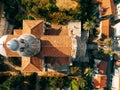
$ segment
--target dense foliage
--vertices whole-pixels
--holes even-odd
[[[22,20],[25,19],[37,19],[41,18],[47,21],[52,22],[58,23],[61,24],[66,24],[68,21],[73,20],[80,20],[84,23],[85,21],[90,20],[90,22],[93,18],[92,13],[93,15],[95,4],[91,1],[93,0],[75,0],[78,4],[75,10],[71,9],[68,10],[64,9],[63,10],[59,9],[56,5],[56,0],[10,0],[4,1],[6,0],[1,0],[5,5],[5,14],[9,21],[17,27],[21,27],[22,25]]]

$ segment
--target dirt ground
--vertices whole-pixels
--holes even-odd
[[[57,2],[56,1],[56,6],[60,8],[61,9],[68,9],[72,8],[74,10],[78,4],[77,2],[70,0],[56,0]]]

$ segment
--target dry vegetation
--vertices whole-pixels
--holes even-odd
[[[60,8],[58,9],[73,9],[73,10],[77,7],[78,3],[72,0],[56,0],[57,2],[56,1],[56,6]]]

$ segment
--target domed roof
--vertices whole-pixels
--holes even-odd
[[[21,49],[20,47],[19,53],[23,56],[25,56],[30,57],[35,55],[39,53],[40,51],[40,46],[41,48],[40,44],[40,40],[35,37],[34,35],[28,34],[24,34],[22,35],[17,39],[19,40],[21,44]]]
[[[7,46],[10,50],[15,51],[17,51],[19,47],[19,43],[18,40],[14,39],[11,40],[7,42]]]
[[[21,45],[21,47],[19,51],[20,55],[30,57],[35,55],[39,53],[40,51],[40,40],[35,37],[34,35],[28,34],[24,34],[22,35],[17,39],[20,41]]]
[[[12,38],[11,40],[7,41],[7,44],[6,42],[7,36],[7,35],[0,38],[0,54],[4,56],[6,56],[6,52],[7,52],[4,47],[4,41],[6,44],[5,44],[7,47],[9,49],[14,52],[18,52],[20,56],[24,56],[29,57],[33,56],[39,53],[40,51],[41,44],[39,39],[34,36],[35,35],[28,34],[24,34],[22,35],[18,38]]]

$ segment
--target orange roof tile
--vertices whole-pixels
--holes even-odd
[[[115,9],[113,0],[101,0],[100,9],[102,16],[105,16],[113,14],[114,16],[115,12]]]
[[[39,57],[35,56],[37,57],[33,56],[35,57],[31,57],[30,62],[31,63],[35,66],[41,71],[42,71],[43,65],[43,59]]]
[[[24,72],[39,72],[40,71],[37,67],[30,63],[21,71]]]
[[[22,69],[23,71],[26,66],[27,68],[27,66],[30,62],[30,57],[23,57],[21,58],[22,60]]]
[[[59,56],[63,57],[66,56],[70,56],[71,55],[72,45],[72,41],[71,37],[67,36],[61,36],[63,37],[55,36],[43,36],[42,38],[41,36],[42,48],[41,46],[42,49],[41,54],[44,56],[53,56],[58,57]]]
[[[102,23],[102,33],[103,37],[108,38],[110,33],[109,30],[110,32],[110,20],[105,20],[101,21]]]
[[[42,29],[38,27],[39,24],[44,22],[42,21],[44,20],[24,20],[23,23],[23,33],[26,34],[31,34],[32,31],[31,30],[37,26],[37,28],[39,31]],[[41,33],[37,32],[39,33],[37,34],[43,34]],[[43,26],[42,27],[43,29]],[[33,34],[34,34],[34,33],[33,32]],[[40,30],[39,30],[39,29],[40,29]]]
[[[22,35],[22,29],[17,29],[15,30],[14,28],[14,35]]]
[[[106,86],[107,76],[105,75],[98,75],[96,76],[95,76],[93,81],[94,83],[94,88],[105,88]]]
[[[42,71],[43,63],[42,59],[41,59],[38,57],[22,57],[22,71],[25,72],[33,72]]]
[[[44,24],[42,20],[38,25],[34,26],[35,27],[31,29],[31,34],[35,35],[38,39],[39,38],[44,35],[44,30],[45,32],[44,28]]]

